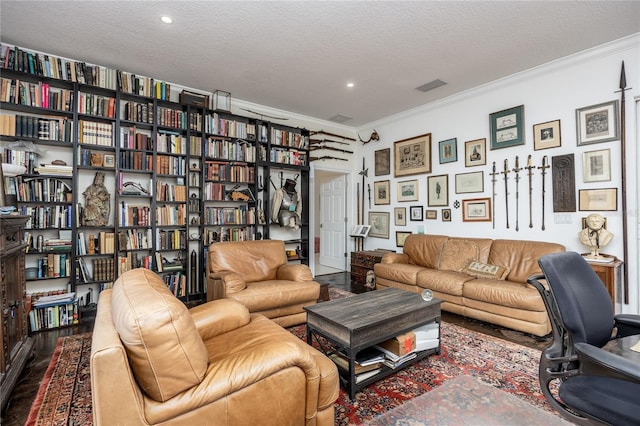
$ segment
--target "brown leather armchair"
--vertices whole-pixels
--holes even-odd
[[[251,313],[260,313],[284,327],[306,323],[306,314],[303,307],[317,303],[320,292],[320,285],[314,281],[309,266],[301,264],[288,264],[283,240],[262,240],[258,241],[224,242],[210,244],[207,256],[207,301],[225,298],[235,299],[247,307]]]
[[[133,424],[148,425],[154,424],[277,425],[334,425],[334,403],[338,396],[338,377],[335,365],[325,356],[264,316],[250,314],[242,304],[229,299],[210,302],[191,309],[175,298],[157,275],[147,269],[137,269],[125,273],[116,281],[112,290],[105,290],[100,295],[91,348],[91,377],[94,424],[99,425]]]

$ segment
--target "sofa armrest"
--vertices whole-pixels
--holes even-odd
[[[407,254],[403,253],[387,253],[382,257],[381,262],[382,263],[389,263],[408,264],[409,262],[409,257]]]
[[[221,299],[208,302],[190,309],[189,312],[201,337],[205,341],[210,338],[241,327],[249,323],[250,319],[250,315],[248,309],[240,303],[231,299]]]
[[[310,268],[306,265],[302,264],[286,264],[279,267],[276,272],[276,279],[283,280],[295,281],[299,282],[308,281],[312,281],[313,279]]]

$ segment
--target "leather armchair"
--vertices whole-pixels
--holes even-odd
[[[528,282],[539,291],[546,305],[552,325],[553,339],[550,345],[542,352],[539,369],[539,378],[542,390],[548,402],[563,416],[576,424],[589,425],[599,424],[632,425],[640,424],[640,369],[638,365],[640,355],[629,351],[629,358],[602,348],[620,344],[615,340],[640,334],[640,315],[614,315],[611,300],[606,289],[594,271],[580,255],[574,252],[548,254],[538,259],[543,274],[530,277]],[[555,381],[560,385],[557,391],[552,391]]]
[[[189,309],[172,294],[156,274],[144,268],[125,272],[115,283],[112,290],[105,290],[100,295],[91,348],[91,377],[94,424],[99,425],[205,424],[228,425],[260,424],[265,425],[334,425],[334,403],[338,396],[338,377],[335,365],[325,356],[273,322],[260,315],[251,315],[242,304],[229,299],[214,301]]]
[[[320,284],[314,281],[309,266],[301,264],[288,264],[283,240],[261,240],[259,241],[225,242],[215,243],[209,246],[207,257],[207,301],[230,298],[239,302],[248,308],[249,312],[263,315],[284,327],[306,323],[306,314],[303,307],[317,303],[320,293]]]

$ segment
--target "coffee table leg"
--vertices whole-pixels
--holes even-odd
[[[306,329],[306,337],[307,343],[310,347],[312,344],[312,332],[307,322]]]

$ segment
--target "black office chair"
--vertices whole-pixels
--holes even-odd
[[[605,424],[618,425],[640,425],[640,363],[600,349],[611,340],[640,333],[640,315],[614,315],[611,299],[603,284],[589,265],[577,252],[562,252],[542,256],[538,262],[544,275],[531,276],[527,282],[536,287],[544,300],[552,325],[552,343],[542,351],[539,369],[539,378],[542,391],[548,401],[562,416],[575,423],[585,425]],[[553,381],[558,381],[559,386],[552,385]]]

